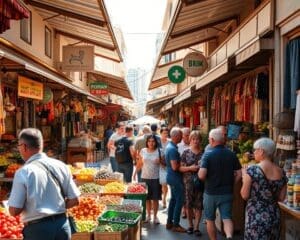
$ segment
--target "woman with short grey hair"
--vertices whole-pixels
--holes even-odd
[[[275,151],[275,144],[273,140],[269,138],[261,138],[254,143],[254,154],[255,160],[259,163],[256,165],[250,166],[243,175],[243,184],[241,190],[241,195],[243,199],[247,200],[246,211],[245,228],[244,239],[265,239],[280,240],[280,210],[277,202],[285,199],[287,184],[287,178],[284,171],[273,162],[273,155]]]
[[[272,160],[273,160],[273,156],[275,152],[276,148],[274,141],[269,138],[264,138],[266,137],[262,138],[261,138],[256,141],[253,146],[254,149],[259,149],[263,150],[263,153],[266,157],[271,159]]]

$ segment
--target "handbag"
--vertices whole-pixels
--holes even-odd
[[[203,192],[204,190],[204,182],[200,180],[197,173],[195,175],[194,173],[192,179],[194,187],[199,191]]]
[[[49,173],[55,182],[60,188],[61,196],[62,194],[63,199],[65,199],[65,194],[64,194],[62,186],[60,182],[57,178],[54,173],[50,171],[50,170],[47,166],[47,165],[39,161],[35,161],[31,162],[34,163],[42,168],[48,173]],[[71,234],[73,234],[77,232],[76,224],[73,217],[71,216],[67,216],[69,223],[71,231]]]

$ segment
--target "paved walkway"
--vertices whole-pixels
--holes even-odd
[[[157,225],[152,223],[143,223],[142,226],[142,240],[155,240],[153,239],[166,240],[180,239],[189,240],[198,239],[209,240],[208,235],[206,231],[206,226],[201,220],[200,227],[200,231],[204,234],[200,237],[198,237],[192,234],[190,235],[186,233],[175,233],[169,230],[166,230],[165,225],[167,218],[167,209],[163,209],[161,205],[158,213],[158,217],[161,223],[161,224]],[[101,166],[105,166],[109,167],[110,165],[108,157],[100,162]],[[186,219],[181,219],[180,223],[183,227],[188,228],[188,224]],[[243,239],[242,235],[236,234],[235,234],[233,239],[238,240]],[[218,240],[222,240],[226,238],[220,234],[218,234]]]

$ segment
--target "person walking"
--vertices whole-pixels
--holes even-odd
[[[25,163],[23,167],[18,170],[15,175],[11,192],[8,202],[9,212],[13,217],[21,214],[21,218],[24,223],[23,235],[25,240],[57,240],[71,240],[71,231],[69,222],[66,216],[66,209],[70,208],[78,204],[80,192],[73,180],[70,170],[67,165],[61,161],[48,157],[43,151],[43,138],[40,130],[33,128],[26,128],[21,131],[18,137],[18,149]]]
[[[146,139],[150,134],[151,136],[151,131],[150,126],[146,125],[144,125],[142,131],[142,135],[137,138],[134,147],[136,155],[136,168],[133,175],[133,179],[135,180],[137,175],[138,181],[139,182],[141,182],[141,174],[142,164],[143,164],[140,158],[140,150],[146,147]],[[137,171],[137,168],[141,170]]]
[[[115,146],[115,142],[123,137],[125,132],[125,125],[122,123],[117,123],[116,126],[116,132],[112,134],[108,141],[107,148],[109,149],[109,153],[111,168],[113,172],[117,171],[118,167],[118,164],[115,158],[115,152],[116,148]]]
[[[181,209],[183,205],[184,195],[184,191],[183,184],[182,175],[179,171],[180,165],[180,153],[179,155],[177,144],[181,141],[182,137],[182,133],[181,129],[177,127],[173,127],[170,132],[171,142],[167,146],[165,152],[165,158],[167,169],[167,182],[170,186],[171,192],[171,197],[168,208],[168,216],[167,220],[166,229],[170,229],[175,232],[186,232],[186,229],[179,225],[180,219]]]
[[[256,141],[253,146],[254,148],[254,154],[255,160],[259,163],[256,165],[250,166],[243,175],[243,184],[241,190],[241,195],[243,199],[247,201],[246,211],[244,239],[248,240],[255,239],[269,239],[276,240],[280,239],[280,211],[277,201],[284,201],[287,188],[287,178],[284,171],[273,162],[273,158],[276,148],[274,141],[269,138],[261,138]]]
[[[204,200],[204,210],[206,221],[207,231],[211,240],[216,240],[216,226],[215,228],[216,209],[218,208],[224,225],[224,229],[227,239],[232,239],[233,235],[232,209],[233,197],[233,189],[234,183],[238,182],[241,178],[241,165],[235,154],[230,150],[224,146],[224,137],[221,129],[212,129],[209,133],[209,143],[212,148],[210,150],[206,150],[203,155],[201,161],[201,165],[198,174],[200,180],[205,181]]]
[[[146,182],[148,189],[148,193],[146,202],[146,206],[147,216],[145,221],[146,223],[151,221],[151,211],[153,208],[153,216],[154,214],[153,222],[156,224],[161,224],[157,216],[159,201],[161,198],[161,186],[159,182],[159,172],[160,158],[163,157],[161,149],[158,148],[159,144],[156,137],[153,135],[149,135],[146,139],[146,148],[143,148],[140,152],[140,157],[143,163],[142,168],[142,182]]]
[[[118,163],[118,172],[123,173],[125,182],[130,183],[132,179],[133,169],[133,161],[135,158],[135,152],[132,138],[133,136],[133,127],[129,126],[125,126],[125,136],[115,142],[116,151],[115,153],[115,157]]]
[[[199,177],[197,175],[199,169],[202,153],[200,145],[202,139],[199,131],[195,130],[191,132],[189,139],[190,143],[190,148],[186,149],[183,153],[181,157],[181,165],[179,170],[183,173],[183,178],[185,193],[185,199],[186,205],[187,215],[189,226],[187,231],[188,235],[193,233],[197,236],[201,236],[202,234],[199,229],[199,226],[202,214],[203,204],[203,189],[201,189],[195,185],[194,180],[195,177]],[[195,220],[192,219],[195,217]]]
[[[162,186],[162,198],[163,208],[166,208],[166,201],[168,190],[168,186],[166,180],[166,174],[167,176],[165,161],[164,162],[160,164],[160,170],[159,168],[160,174],[160,183]],[[169,129],[166,127],[162,127],[160,130],[160,136],[162,148],[163,153],[165,154],[165,150],[167,145],[170,141],[169,137],[168,139],[169,133]]]

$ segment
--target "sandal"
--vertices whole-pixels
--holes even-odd
[[[194,234],[197,236],[202,236],[202,233],[198,230],[194,230]]]
[[[186,232],[189,234],[193,234],[193,227],[189,227]]]

